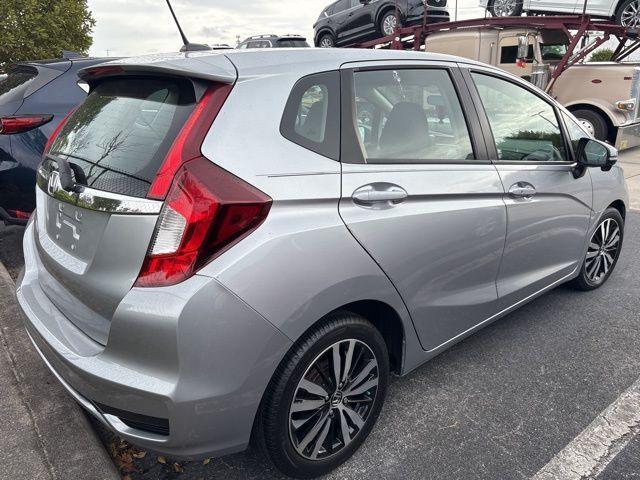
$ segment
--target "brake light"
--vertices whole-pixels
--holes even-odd
[[[0,117],[0,134],[6,135],[19,134],[39,127],[51,121],[53,117],[52,115],[20,115],[16,116]]]
[[[43,158],[48,154],[55,139],[59,134],[61,130],[75,110],[75,108],[70,111],[56,127],[52,133],[49,137],[45,145],[43,153]]]
[[[156,176],[146,197],[153,199],[161,200],[165,198],[174,177],[181,166],[188,161],[201,155],[200,149],[205,137],[222,107],[233,87],[227,84],[220,84],[207,89],[175,140]]]
[[[158,221],[151,244],[135,286],[140,287],[157,287],[177,284],[192,276],[196,271],[256,229],[267,217],[272,201],[267,195],[203,157],[198,157],[181,166],[172,183]]]

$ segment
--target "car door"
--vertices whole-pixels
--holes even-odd
[[[573,156],[559,118],[559,111],[547,96],[525,82],[479,67],[465,72],[478,105],[485,134],[489,139],[488,148],[504,185],[508,222],[505,249],[497,285],[502,307],[508,308],[550,286],[568,279],[582,263],[592,210],[592,183],[589,175],[574,179]]]
[[[342,192],[340,214],[353,235],[390,278],[407,305],[424,349],[430,351],[436,350],[493,315],[497,307],[496,281],[506,233],[506,211],[502,198],[504,192],[496,168],[487,160],[475,110],[467,108],[471,100],[455,63],[418,62],[391,67],[384,63],[374,62],[369,64],[349,65],[342,70],[343,117],[342,128]]]
[[[616,6],[618,2],[611,0],[588,0],[587,5],[587,13],[589,14],[603,16],[613,16],[615,13]],[[574,8],[574,13],[579,14],[583,13],[584,9],[585,0],[576,0]]]
[[[339,0],[334,6],[332,18],[335,26],[336,37],[338,42],[342,42],[347,34],[350,27],[349,24],[351,9],[351,0]]]
[[[346,35],[351,39],[355,40],[363,38],[373,32],[375,28],[375,12],[376,6],[375,2],[368,2],[363,4],[360,0],[351,0],[351,7],[347,17],[349,25]]]

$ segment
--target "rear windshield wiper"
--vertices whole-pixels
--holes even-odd
[[[65,191],[78,193],[82,192],[87,183],[87,179],[85,174],[81,167],[76,164],[71,164],[65,159],[58,157],[49,157],[57,164],[61,186]]]

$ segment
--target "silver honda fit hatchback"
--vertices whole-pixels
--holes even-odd
[[[627,192],[615,149],[591,139],[561,105],[526,82],[495,69],[458,58],[421,53],[355,50],[275,50],[185,53],[123,60],[82,71],[92,93],[51,138],[38,173],[37,211],[29,223],[24,240],[25,270],[16,288],[29,334],[44,361],[78,402],[112,431],[140,446],[186,459],[243,451],[252,437],[284,474],[309,478],[325,473],[348,459],[368,436],[380,412],[391,372],[402,376],[475,331],[565,281],[584,291],[599,288],[610,276],[618,259],[623,239]]]

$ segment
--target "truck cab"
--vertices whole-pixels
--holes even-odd
[[[428,35],[425,44],[427,51],[457,55],[490,64],[530,81],[545,90],[576,115],[586,129],[598,139],[608,141],[620,149],[625,149],[640,146],[640,64],[623,62],[578,63],[571,66],[552,82],[552,72],[559,66],[567,53],[570,41],[566,33],[558,29],[543,29],[519,27],[501,28],[475,27],[438,32]]]

